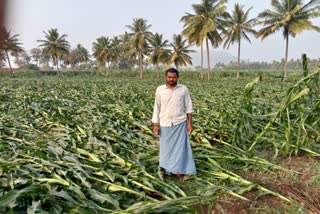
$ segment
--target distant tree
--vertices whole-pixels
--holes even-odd
[[[79,43],[76,47],[76,48],[70,50],[68,54],[64,56],[62,60],[63,60],[65,65],[70,65],[72,69],[76,68],[77,67],[78,69],[82,69],[84,68],[80,65],[84,62],[86,66],[89,59],[89,55],[90,57],[88,50],[85,48],[80,44]]]
[[[78,60],[79,63],[83,63],[87,64],[88,60],[89,62],[90,55],[88,50],[80,44],[79,43],[76,47],[76,49],[75,49]]]
[[[11,35],[10,31],[7,31],[7,29],[4,29],[3,32],[4,39],[1,44],[0,47],[2,47],[2,51],[3,51],[9,65],[11,73],[13,71],[10,59],[9,54],[13,55],[23,51],[22,44],[23,43],[20,43],[18,38],[19,36],[19,34],[17,34]]]
[[[63,55],[61,59],[66,66],[70,65],[73,70],[79,63],[79,57],[78,53],[76,49],[70,49],[68,53],[68,54]]]
[[[296,35],[300,33],[304,30],[315,30],[320,32],[320,28],[312,24],[310,20],[311,18],[315,18],[320,16],[320,0],[311,0],[307,3],[303,5],[303,0],[272,0],[271,4],[273,9],[273,10],[268,9],[259,14],[257,17],[261,19],[261,23],[265,26],[258,32],[259,37],[263,39],[269,36],[279,30],[282,29],[285,42],[285,57],[283,77],[283,81],[287,81],[287,70],[288,56],[289,36],[295,37]]]
[[[43,48],[43,52],[47,54],[51,57],[52,57],[54,64],[55,64],[58,71],[58,75],[60,76],[59,66],[59,62],[62,58],[65,55],[69,53],[70,45],[68,41],[66,39],[67,35],[65,34],[60,35],[57,29],[56,28],[48,30],[48,32],[44,32],[45,36],[45,40],[38,40],[39,43],[41,43],[39,47]]]
[[[131,31],[129,34],[130,38],[129,45],[133,50],[137,52],[139,63],[140,79],[143,79],[143,59],[146,54],[147,54],[149,46],[148,45],[148,40],[151,35],[151,33],[149,30],[152,26],[147,24],[147,20],[140,18],[135,18],[132,23],[133,24],[125,26]]]
[[[110,41],[109,37],[102,36],[97,39],[96,38],[96,42],[93,42],[93,55],[96,60],[101,64],[105,66],[105,65],[109,63],[110,53],[111,52],[110,49],[111,48]]]
[[[122,69],[128,69],[129,71],[129,76],[133,76],[133,74],[132,69],[135,64],[137,64],[138,54],[134,49],[132,49],[130,45],[131,37],[129,33],[126,32],[120,36],[120,49],[119,64],[119,68]]]
[[[173,42],[171,43],[170,44],[173,49],[173,50],[170,54],[169,61],[166,63],[169,64],[169,65],[173,63],[177,69],[181,66],[192,65],[192,59],[190,55],[187,54],[194,52],[193,50],[189,49],[191,45],[188,45],[187,43],[187,39],[183,39],[183,36],[180,34],[174,34],[173,37]]]
[[[256,32],[253,28],[256,22],[256,19],[250,19],[248,18],[251,8],[245,11],[243,6],[241,6],[237,3],[236,3],[232,12],[232,15],[228,16],[226,20],[224,36],[225,41],[223,46],[229,48],[231,44],[234,44],[234,42],[238,42],[238,62],[237,79],[239,79],[240,75],[240,55],[241,43],[241,39],[244,39],[251,43],[251,41],[248,36],[247,34],[251,34],[255,36]]]
[[[120,55],[121,49],[120,44],[121,46],[121,40],[118,36],[114,36],[111,40],[110,49],[110,57],[109,57],[113,67],[118,67],[119,65]]]
[[[152,34],[149,41],[150,45],[150,50],[151,52],[149,56],[149,61],[151,64],[156,66],[157,72],[157,78],[159,78],[159,70],[160,70],[159,66],[160,64],[164,64],[168,61],[169,57],[170,50],[165,47],[168,47],[168,40],[164,40],[163,37],[163,35],[156,33],[157,34]]]
[[[38,66],[39,66],[41,58],[42,50],[39,48],[34,48],[30,50],[31,57],[36,64]]]
[[[31,61],[31,57],[29,55],[26,51],[20,51],[22,52],[15,53],[13,54],[14,58],[14,63],[17,65],[21,68],[28,67],[26,66],[30,65]]]
[[[41,49],[42,53],[41,51],[41,55],[39,63],[41,65],[45,65],[46,68],[49,68],[50,60],[51,60],[51,56],[47,53]]]
[[[310,60],[309,70],[319,69],[320,67],[320,58],[316,59],[314,59]]]
[[[188,39],[190,43],[194,43],[201,48],[201,80],[203,77],[202,73],[203,67],[203,41],[207,42],[206,43],[207,57],[207,68],[208,70],[207,75],[207,79],[210,80],[210,59],[209,40],[213,47],[217,47],[222,40],[218,30],[222,29],[223,18],[227,15],[225,3],[228,2],[225,0],[201,0],[201,3],[197,4],[193,4],[192,7],[195,12],[195,14],[188,13],[180,19],[184,22],[184,28],[182,34]]]

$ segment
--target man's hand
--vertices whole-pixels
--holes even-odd
[[[187,130],[188,136],[190,136],[192,132],[193,128],[191,123],[189,121],[187,125]]]
[[[192,113],[187,113],[187,122],[188,120],[187,125],[187,130],[188,136],[190,136],[192,132],[193,129],[192,124]]]
[[[159,129],[158,124],[153,124],[153,132],[155,136],[159,136]]]

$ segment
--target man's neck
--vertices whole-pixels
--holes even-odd
[[[168,84],[166,84],[167,87],[172,90],[173,89],[178,85],[179,84],[177,84],[173,86],[172,86]]]

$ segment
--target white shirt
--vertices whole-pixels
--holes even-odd
[[[163,85],[159,86],[156,90],[155,97],[154,109],[153,113],[152,122],[160,124],[160,126],[169,126],[176,125],[183,122],[187,119],[187,113],[193,113],[191,98],[190,97],[189,91],[187,87],[181,84],[177,84],[175,88],[171,89],[166,86],[168,85]]]

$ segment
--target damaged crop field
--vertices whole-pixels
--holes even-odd
[[[190,137],[198,175],[186,177],[182,182],[170,177],[162,178],[158,165],[159,139],[153,135],[150,121],[152,114],[155,90],[158,85],[163,84],[164,80],[126,78],[120,79],[93,76],[61,77],[50,76],[13,78],[9,76],[1,76],[0,95],[0,213],[216,213],[320,213],[320,82],[319,78],[320,70],[304,78],[296,76],[285,83],[271,77],[256,78],[254,74],[237,81],[230,77],[221,77],[203,82],[182,77],[180,82],[188,86],[193,101],[194,113],[194,131]]]

